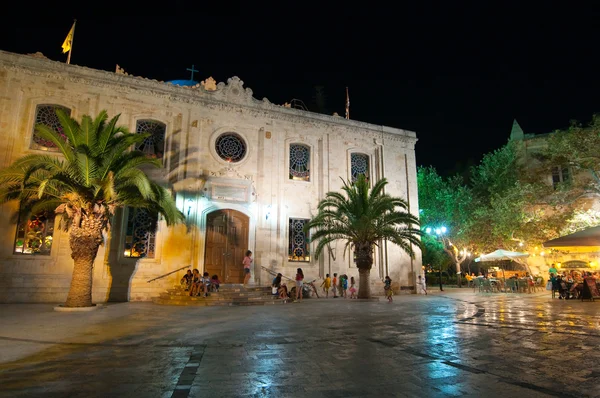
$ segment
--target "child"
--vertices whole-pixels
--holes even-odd
[[[334,275],[332,283],[333,298],[337,298],[337,285],[338,281],[337,277],[337,273],[332,274]]]
[[[220,282],[217,275],[213,275],[211,279],[211,285],[213,288],[217,293],[219,292]]]
[[[331,279],[329,274],[326,274],[326,277],[321,285],[323,287],[323,291],[326,295],[326,298],[328,298],[329,288],[330,290],[331,284]]]
[[[192,271],[188,269],[187,272],[180,281],[180,284],[185,287],[185,291],[189,291],[192,285],[193,280],[193,276]]]
[[[287,300],[288,298],[288,292],[287,287],[285,283],[282,283],[278,290],[280,299]]]
[[[208,296],[208,292],[210,289],[211,284],[211,280],[208,272],[204,272],[203,275],[203,277],[201,279],[202,286],[204,293],[203,297],[207,297]]]
[[[347,298],[348,280],[348,278],[346,274],[345,274],[341,276],[342,293],[342,297]]]
[[[427,294],[426,285],[425,281],[420,274],[418,277],[417,285],[418,289],[417,293],[422,295],[422,291],[426,296]]]
[[[302,301],[303,297],[303,281],[304,277],[303,272],[301,268],[297,268],[297,273],[295,278],[296,284],[296,302],[299,301],[297,300]]]
[[[390,277],[386,275],[385,279],[384,284],[385,282],[384,290],[388,299],[389,304],[390,303],[393,301],[392,297],[393,293],[391,287],[391,283],[392,281]]]
[[[252,256],[252,251],[248,250],[247,252],[246,250],[245,256],[242,263],[244,267],[244,279],[243,284],[245,287],[248,283],[251,277],[251,266],[253,261]]]
[[[357,291],[357,289],[355,287],[355,278],[352,276],[350,280],[350,283],[351,285],[349,290],[351,294],[350,299],[357,298],[355,295],[355,294]]]

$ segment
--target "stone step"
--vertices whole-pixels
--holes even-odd
[[[168,289],[157,297],[152,298],[154,303],[164,305],[182,305],[211,306],[230,306],[259,305],[280,303],[281,301],[271,294],[271,287],[267,286],[244,286],[241,284],[221,284],[218,292],[210,292],[208,297],[198,296],[193,297],[189,296],[189,292],[184,290],[181,286],[177,285],[172,289]]]
[[[267,300],[271,300],[275,297],[271,295],[267,296],[252,296],[230,297],[218,296],[213,294],[206,297],[201,296],[177,295],[171,295],[163,293],[158,297],[165,300],[178,300],[182,301],[197,300],[227,301],[246,301]]]
[[[268,297],[272,296],[271,292],[209,292],[209,295],[217,297],[232,297],[230,298],[239,297]],[[161,294],[172,296],[189,296],[189,292],[182,290],[170,290]]]
[[[195,298],[190,298],[190,300],[180,300],[157,298],[153,298],[153,303],[161,305],[186,306],[243,306],[266,305],[270,305],[284,303],[280,300],[251,300],[247,301],[217,300],[210,300],[204,299],[198,300],[194,300]]]

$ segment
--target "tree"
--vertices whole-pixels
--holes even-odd
[[[35,126],[40,137],[54,144],[62,157],[42,154],[32,154],[21,157],[8,167],[0,171],[0,203],[18,200],[22,211],[33,213],[49,211],[62,215],[61,227],[69,233],[69,242],[74,263],[72,280],[65,307],[83,307],[92,306],[92,269],[99,247],[104,241],[103,234],[109,227],[111,217],[117,208],[127,206],[146,209],[155,214],[161,213],[168,225],[182,221],[185,217],[177,208],[169,191],[150,180],[141,167],[148,166],[160,167],[161,160],[149,158],[140,151],[129,149],[148,138],[148,134],[130,134],[126,128],[117,126],[119,114],[108,121],[107,111],[103,111],[94,119],[85,114],[79,123],[61,110],[56,110],[65,139],[52,129],[42,124]]]
[[[461,265],[468,258],[472,238],[470,231],[472,221],[471,216],[474,204],[472,192],[465,184],[461,176],[457,175],[449,178],[442,178],[433,167],[418,167],[417,176],[421,224],[428,230],[444,226],[449,233],[436,234],[440,245],[429,245],[429,253],[441,249],[449,256],[456,268],[460,287]]]
[[[363,174],[353,183],[343,180],[342,190],[345,194],[338,192],[327,192],[325,199],[319,202],[317,215],[306,224],[305,230],[314,230],[311,240],[318,241],[314,256],[318,258],[327,244],[337,240],[345,240],[344,254],[349,250],[354,250],[357,268],[359,269],[359,298],[370,298],[370,273],[373,263],[373,249],[380,241],[387,240],[396,244],[405,252],[414,258],[413,246],[420,247],[420,238],[421,232],[418,228],[419,222],[418,218],[408,212],[408,205],[403,199],[394,197],[384,193],[384,188],[387,184],[387,179],[378,180],[371,189]]]

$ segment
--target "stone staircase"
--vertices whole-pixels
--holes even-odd
[[[271,294],[271,287],[245,287],[241,284],[222,284],[218,292],[209,292],[207,297],[190,297],[188,292],[179,286],[169,289],[158,297],[155,297],[151,300],[156,304],[166,305],[195,306],[238,306],[261,305],[282,303],[282,301]]]

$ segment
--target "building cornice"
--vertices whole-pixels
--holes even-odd
[[[374,138],[382,138],[386,141],[398,141],[413,148],[417,140],[415,132],[411,131],[346,119],[339,116],[332,116],[305,111],[273,104],[266,98],[259,100],[253,97],[252,89],[243,87],[244,82],[235,76],[217,84],[215,90],[206,90],[202,84],[192,87],[183,87],[156,80],[100,70],[53,61],[44,57],[12,53],[0,50],[0,67],[8,70],[51,79],[68,81],[91,86],[108,88],[123,92],[134,92],[175,102],[191,104],[216,109],[235,111],[257,117],[301,123],[305,125],[322,126],[323,124],[335,131],[344,131],[370,135]]]

